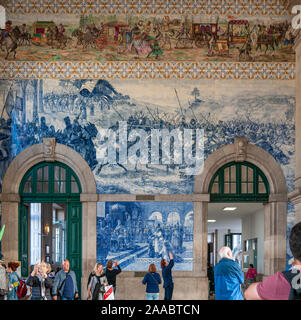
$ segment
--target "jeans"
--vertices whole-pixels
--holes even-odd
[[[61,300],[74,300],[73,296],[72,298],[62,297],[61,297]]]
[[[149,300],[159,300],[159,293],[146,293],[146,299]]]
[[[170,285],[169,286],[165,288],[165,291],[164,300],[171,300],[172,298],[173,291],[174,285],[172,284]]]

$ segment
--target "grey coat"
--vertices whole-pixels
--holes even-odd
[[[96,274],[95,276],[94,274],[91,278],[90,282],[88,286],[88,288],[89,286],[91,291],[91,295],[93,298],[93,293],[96,285],[98,281]],[[101,286],[104,286],[105,283],[108,283],[107,279],[104,273],[100,277],[100,282]],[[98,300],[103,300],[103,294],[101,291],[99,294]]]
[[[56,275],[53,284],[52,291],[54,296],[58,295],[57,294],[57,291],[58,289],[60,294],[61,295],[62,295],[64,290],[65,284],[64,279],[65,281],[66,277],[66,273],[67,274],[64,270],[60,270]],[[68,272],[72,279],[74,288],[74,296],[77,292],[78,293],[77,283],[76,281],[76,277],[75,273],[71,270]],[[64,282],[64,283],[61,289],[60,290],[59,289],[61,285],[63,282]]]
[[[0,289],[3,289],[7,291],[8,287],[7,284],[6,269],[2,266],[0,266]]]

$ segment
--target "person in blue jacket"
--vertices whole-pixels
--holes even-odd
[[[238,263],[233,260],[232,252],[229,247],[222,247],[219,252],[221,259],[218,264],[214,267],[215,291],[216,300],[244,300],[244,298],[241,290],[241,286],[244,282],[244,275]]]
[[[162,275],[164,281],[164,285],[163,286],[165,290],[164,300],[171,300],[172,298],[174,285],[172,275],[171,269],[173,268],[174,264],[173,254],[170,252],[169,251],[169,256],[170,260],[169,263],[166,259],[162,259],[161,261]]]
[[[146,299],[149,300],[159,300],[159,284],[161,284],[161,278],[159,272],[158,274],[156,268],[155,264],[150,264],[148,271],[148,273],[147,273],[142,281],[142,283],[147,285],[146,290]]]

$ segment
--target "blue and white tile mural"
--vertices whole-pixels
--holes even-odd
[[[172,131],[190,129],[195,132],[199,129],[204,129],[204,158],[221,147],[234,142],[234,138],[244,136],[252,143],[268,151],[280,164],[286,177],[288,191],[294,190],[295,106],[295,81],[278,80],[141,80],[65,80],[15,79],[13,80],[0,80],[0,184],[12,159],[24,149],[34,144],[42,142],[43,137],[55,137],[57,141],[70,147],[80,153],[87,162],[94,174],[97,186],[97,192],[101,194],[123,193],[134,194],[192,194],[195,176],[185,173],[189,162],[164,161],[162,142],[158,163],[149,161],[152,157],[149,147],[151,141],[150,136],[153,129]],[[294,212],[293,205],[288,204],[288,228],[292,227]],[[125,162],[124,158],[129,155],[140,160],[135,163]],[[109,153],[115,162],[106,163],[102,161]],[[174,152],[176,143],[169,141],[168,149]],[[121,131],[125,133],[126,145],[120,135]],[[110,129],[107,138],[103,134],[104,129]],[[143,131],[143,139],[134,134]],[[134,204],[143,211],[144,204]],[[192,134],[192,140],[197,141],[197,134]],[[104,210],[110,212],[111,204]],[[173,161],[180,154],[174,153]],[[196,148],[194,143],[191,150],[195,152]],[[115,138],[113,144],[108,138]],[[137,245],[144,243],[141,238]]]
[[[139,271],[146,271],[150,263],[155,263],[159,271],[161,258],[168,258],[168,252],[173,252],[175,260],[175,270],[188,271],[192,271],[193,267],[193,202],[155,202],[99,202],[97,209],[97,261],[105,262],[110,259],[118,260],[120,265],[123,270]]]
[[[163,164],[161,154],[159,163],[154,164],[150,161],[132,164],[121,162],[121,143],[118,139],[118,133],[124,123],[128,140],[125,151],[134,154],[138,159],[141,145],[150,145],[150,133],[153,128],[171,131],[175,129],[204,129],[204,157],[226,144],[233,143],[235,137],[246,136],[249,142],[258,145],[270,153],[281,165],[286,176],[289,190],[293,190],[294,164],[294,116],[295,96],[294,81],[247,81],[169,80],[129,80],[125,81],[119,80],[34,80],[0,80],[1,103],[0,136],[0,183],[3,178],[6,169],[14,157],[25,148],[42,141],[42,137],[55,137],[57,141],[74,149],[81,154],[94,172],[98,193],[165,194],[175,194],[180,193],[189,194],[193,192],[194,176],[185,174],[186,164]],[[101,133],[102,129],[110,129],[111,134],[116,135],[116,164],[103,164],[105,140]],[[132,133],[143,129],[146,134],[145,141],[141,141]],[[150,151],[147,150],[146,160],[151,159]]]

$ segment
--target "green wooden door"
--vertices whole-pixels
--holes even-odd
[[[82,261],[81,257],[82,253],[82,229],[81,225],[82,217],[82,207],[80,202],[72,202],[68,204],[67,211],[67,258],[70,262],[70,269],[74,271],[76,275],[77,282],[79,293],[80,295],[81,287],[82,265]]]
[[[29,207],[23,203],[22,202],[19,206],[19,259],[21,263],[21,275],[24,277],[28,275],[29,259],[28,252],[29,234],[28,236],[29,224]]]
[[[21,182],[19,190],[21,201],[19,209],[19,259],[22,264],[22,277],[28,276],[29,260],[29,206],[25,204],[36,203],[67,203],[67,252],[66,257],[70,262],[70,268],[76,273],[79,292],[81,286],[82,264],[81,260],[82,248],[82,229],[81,225],[82,213],[82,208],[80,200],[80,195],[82,191],[80,182],[73,170],[63,163],[55,162],[41,162],[30,169],[24,176]]]

